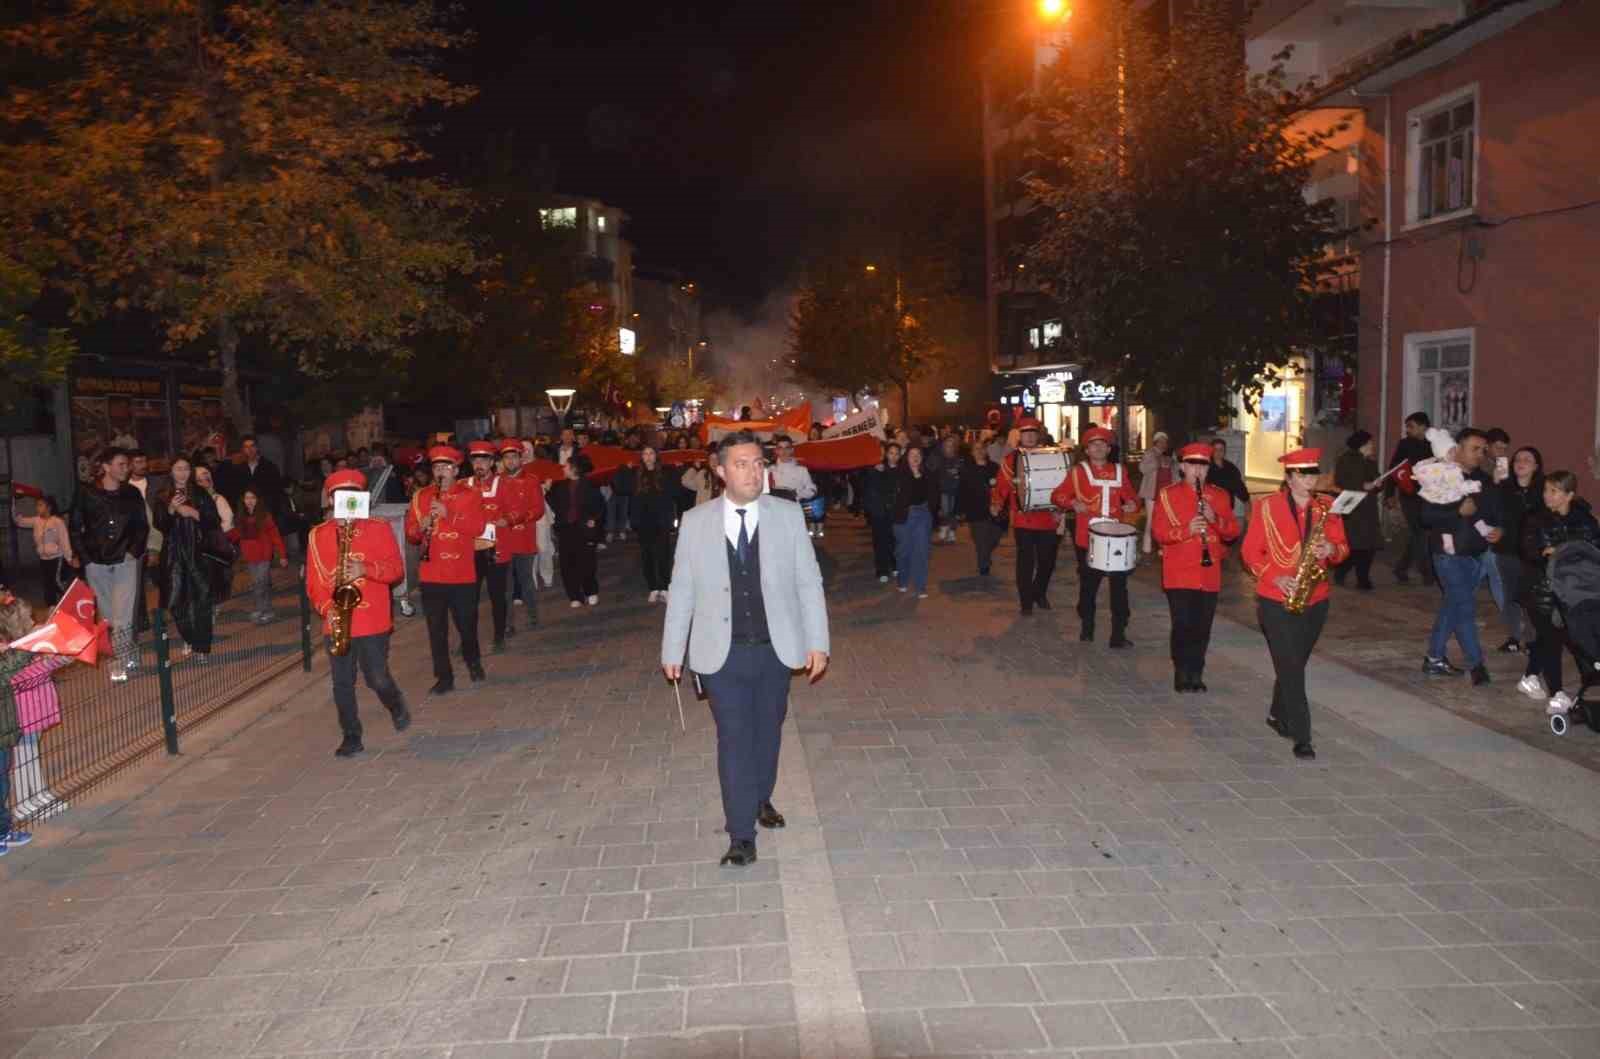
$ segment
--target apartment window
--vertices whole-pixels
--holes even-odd
[[[597,213],[594,215],[595,231],[603,233],[607,231],[607,221],[606,216],[602,213]]]
[[[1062,320],[1052,320],[1043,322],[1041,329],[1043,344],[1046,349],[1054,348],[1061,340],[1063,333]]]
[[[1434,425],[1455,432],[1470,425],[1473,405],[1472,372],[1475,337],[1473,329],[1406,336],[1406,356],[1408,367],[1407,408],[1425,411]]]
[[[1471,210],[1475,205],[1476,181],[1476,126],[1478,106],[1476,86],[1471,86],[1412,111],[1408,116],[1409,162],[1411,189],[1408,199],[1408,223],[1421,223]]]
[[[539,210],[541,226],[546,229],[575,229],[577,225],[577,211],[575,207],[543,208]]]

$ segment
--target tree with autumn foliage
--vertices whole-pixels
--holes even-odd
[[[42,290],[42,281],[36,272],[0,251],[0,413],[10,412],[23,402],[32,388],[58,384],[64,381],[76,347],[72,337],[62,329],[43,326],[28,314]]]
[[[461,191],[417,172],[425,158],[414,121],[422,114],[463,103],[474,90],[451,82],[435,69],[434,58],[464,41],[444,24],[433,0],[73,0],[44,6],[0,35],[10,72],[0,140],[0,216],[13,252],[69,297],[76,318],[89,319],[132,308],[145,309],[164,325],[170,347],[207,345],[223,370],[225,410],[241,431],[254,428],[239,385],[243,351],[260,358],[257,367],[363,401],[405,362],[414,334],[464,322],[442,292],[449,278],[479,265],[464,226],[471,200]]]
[[[1175,436],[1214,426],[1231,393],[1258,396],[1268,375],[1323,342],[1312,306],[1335,267],[1327,247],[1349,233],[1336,222],[1333,203],[1305,200],[1313,164],[1342,125],[1314,129],[1305,114],[1313,89],[1288,84],[1282,64],[1253,76],[1245,63],[1245,14],[1233,0],[1197,0],[1184,8],[1174,33],[1153,33],[1132,0],[1108,0],[1074,20],[1073,38],[1047,73],[1035,104],[1035,137],[1025,186],[1037,205],[1025,220],[1037,233],[1028,254],[1029,275],[1059,304],[1065,325],[1060,353],[1137,396]]]

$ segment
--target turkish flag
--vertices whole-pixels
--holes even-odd
[[[109,623],[99,620],[96,601],[92,591],[82,579],[76,578],[45,623],[19,639],[9,644],[10,648],[34,653],[72,656],[88,664],[97,665],[100,654],[110,654]]]

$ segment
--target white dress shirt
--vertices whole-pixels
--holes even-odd
[[[737,549],[741,526],[741,520],[738,514],[739,508],[725,493],[722,498],[724,505],[724,520],[725,534],[730,544]],[[742,524],[750,540],[754,539],[759,518],[757,501],[753,500],[742,508],[745,514]]]
[[[793,491],[799,500],[808,500],[815,497],[817,490],[808,468],[796,460],[774,462],[770,469],[770,483],[772,488]]]

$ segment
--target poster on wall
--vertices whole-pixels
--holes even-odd
[[[1278,395],[1265,395],[1260,398],[1259,413],[1257,430],[1266,433],[1282,433],[1286,431],[1288,414],[1288,395]]]
[[[161,473],[166,470],[172,447],[167,420],[164,381],[159,378],[137,378],[92,375],[73,377],[70,397],[71,423],[76,475],[80,482],[89,480],[94,453],[108,446],[143,449],[151,459],[151,470]]]
[[[213,448],[219,458],[228,456],[237,448],[237,433],[228,421],[223,411],[221,385],[186,383],[178,385],[177,416],[180,452],[191,454],[205,448]]]

